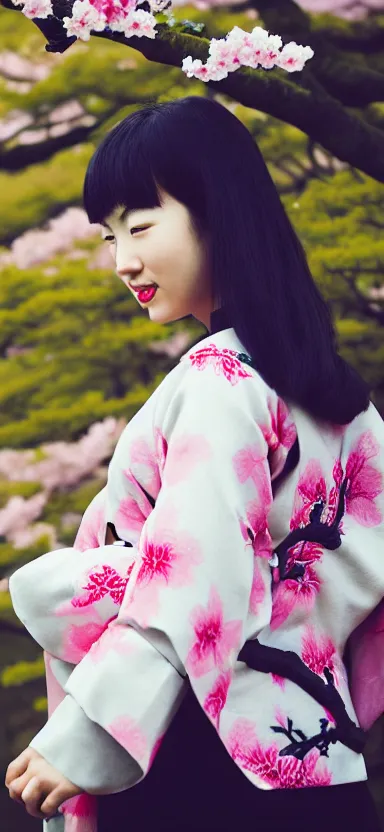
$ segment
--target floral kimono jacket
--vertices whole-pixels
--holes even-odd
[[[14,572],[9,584],[15,612],[45,652],[50,719],[30,744],[85,793],[63,804],[57,816],[45,822],[48,832],[96,832],[96,795],[115,793],[134,786],[146,776],[189,684],[233,762],[256,788],[266,789],[323,786],[365,780],[367,776],[362,752],[365,738],[356,710],[363,678],[357,674],[358,694],[354,704],[343,659],[350,634],[375,610],[371,631],[382,629],[381,601],[384,595],[384,424],[373,405],[344,427],[317,422],[301,409],[283,402],[256,371],[221,309],[212,314],[212,332],[187,352],[123,430],[109,467],[107,484],[87,508],[73,548],[52,551]],[[121,544],[104,545],[107,523],[112,525]],[[363,727],[368,727],[371,717],[361,709]],[[355,648],[364,645],[364,630]]]

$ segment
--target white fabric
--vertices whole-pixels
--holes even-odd
[[[74,547],[49,553],[16,571],[9,584],[16,613],[39,644],[56,658],[76,665],[65,684],[66,698],[32,745],[54,763],[61,761],[69,779],[79,776],[79,758],[98,746],[94,725],[127,752],[128,786],[145,776],[185,692],[186,673],[200,703],[235,762],[251,782],[263,789],[335,784],[367,779],[363,757],[339,742],[330,745],[326,758],[313,748],[301,762],[295,755],[279,757],[279,751],[288,745],[288,720],[309,738],[316,735],[326,712],[295,683],[250,669],[236,658],[245,641],[257,637],[262,644],[296,652],[321,678],[328,667],[350,717],[356,721],[342,658],[348,636],[384,596],[383,515],[384,425],[373,405],[344,429],[316,422],[296,407],[288,408],[254,370],[236,359],[244,350],[232,328],[211,335],[187,352],[127,426],[118,443],[109,468],[107,485],[88,509]],[[346,506],[341,525],[341,546],[332,552],[310,542],[289,552],[293,563],[303,566],[303,578],[280,581],[271,570],[272,552],[291,530],[309,524],[312,508],[323,499],[322,522],[331,523],[341,483],[347,479]],[[272,486],[297,435],[301,461],[272,498]],[[114,784],[102,761],[92,774],[93,790],[119,790],[117,770]],[[120,538],[133,544],[132,548],[104,545],[106,522],[113,522]],[[76,742],[76,726],[89,720],[81,750]],[[66,717],[65,752],[60,747],[60,711]]]

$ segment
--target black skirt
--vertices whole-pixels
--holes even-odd
[[[381,826],[366,782],[326,787],[264,791],[254,786],[239,769],[230,757],[190,689],[164,739],[153,765],[145,779],[133,788],[117,794],[98,798],[98,832],[244,832],[268,832],[272,830],[302,832],[381,832]]]

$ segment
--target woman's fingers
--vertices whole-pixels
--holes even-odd
[[[29,749],[25,749],[17,758],[10,763],[7,769],[5,780],[5,784],[8,789],[9,787],[13,780],[14,780],[26,772],[30,760],[30,756]]]
[[[30,779],[30,775],[26,771],[24,774],[14,779],[10,784],[8,788],[10,798],[22,804],[23,804],[23,800],[21,798],[22,793],[24,789],[28,783]]]
[[[64,801],[68,799],[73,795],[64,794],[61,787],[57,787],[57,788],[53,790],[43,802],[40,807],[45,817],[49,817],[56,814],[59,808]]]
[[[41,810],[41,805],[47,795],[47,790],[35,775],[29,781],[23,790],[21,797],[27,812],[32,816],[41,819],[45,818]]]

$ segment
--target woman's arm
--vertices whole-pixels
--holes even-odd
[[[138,545],[138,553],[118,617],[75,668],[64,688],[88,717],[111,735],[135,759],[141,772],[136,782],[145,776],[183,696],[187,674],[201,705],[218,725],[217,691],[220,687],[221,708],[229,694],[237,656],[246,638],[257,634],[270,620],[271,604],[266,517],[272,499],[265,426],[269,409],[244,387],[248,384],[255,386],[252,377],[242,378],[237,388],[223,375],[216,377],[210,367],[202,373],[191,367],[158,426],[168,445],[160,490],[155,507],[145,522]],[[120,484],[116,468],[109,484],[121,495],[129,460],[125,457]],[[46,749],[49,754],[50,737],[46,735]]]

